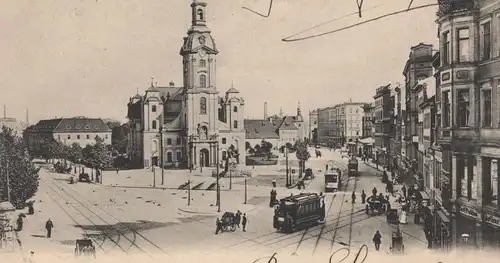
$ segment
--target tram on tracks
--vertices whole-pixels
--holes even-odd
[[[329,162],[326,164],[325,175],[325,192],[329,192],[336,191],[340,188],[341,180],[341,171],[333,162]]]
[[[273,220],[273,227],[277,230],[286,233],[292,233],[304,228],[322,223],[324,223],[325,215],[325,211],[324,202],[322,203],[324,197],[319,195],[316,193],[301,193],[301,194],[289,196],[280,200],[279,204],[275,208]]]

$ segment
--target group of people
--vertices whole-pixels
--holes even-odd
[[[238,228],[240,228],[240,224],[241,224],[243,233],[244,232],[246,232],[246,227],[248,223],[248,220],[245,212],[243,215],[239,209],[235,214],[234,212],[234,217],[230,219],[236,226]],[[216,236],[219,232],[223,233],[224,231],[224,222],[219,218],[217,218],[216,221],[216,230],[215,232]]]

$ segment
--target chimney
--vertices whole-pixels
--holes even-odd
[[[267,103],[268,102],[265,102],[264,105],[264,119],[268,119]]]

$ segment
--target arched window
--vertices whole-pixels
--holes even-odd
[[[236,112],[234,113],[238,112],[238,110],[237,106],[234,106],[233,108],[233,112]]]
[[[206,76],[204,75],[200,75],[200,87],[202,88],[206,88]]]
[[[207,112],[207,106],[206,104],[207,102],[205,97],[201,97],[203,98],[200,98],[200,114],[206,114]]]
[[[198,20],[204,20],[203,10],[202,9],[198,9],[197,12],[197,16]]]

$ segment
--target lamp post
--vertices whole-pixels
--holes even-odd
[[[245,189],[245,199],[244,204],[247,204],[247,179],[246,176],[244,181]]]
[[[288,157],[288,148],[289,147],[285,146],[285,156],[286,160],[285,158],[286,170],[286,187],[289,187],[291,183],[290,184],[289,178],[289,174]]]
[[[219,162],[219,146],[218,139],[217,141],[218,135],[216,134],[214,134],[209,142],[209,144],[215,144],[216,152],[216,185],[217,183],[216,203],[218,207],[218,212],[220,212],[221,211],[220,206],[221,208],[220,188],[219,179],[220,181]]]
[[[161,185],[164,185],[164,150],[163,133],[163,125],[160,125],[159,129],[160,145],[160,150],[161,174]]]

